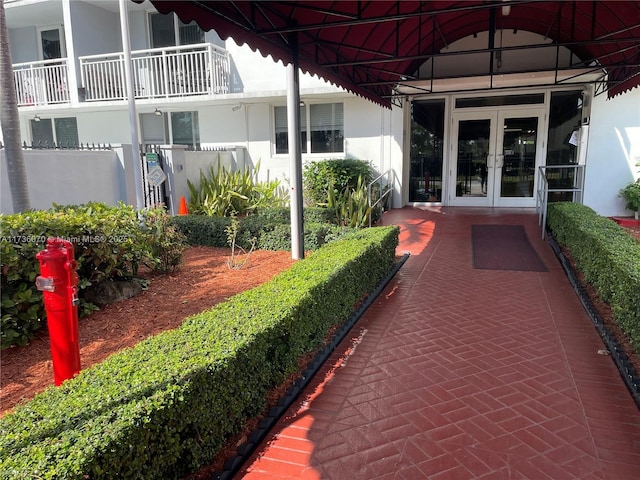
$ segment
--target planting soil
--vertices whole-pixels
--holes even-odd
[[[183,263],[177,272],[166,275],[160,275],[150,271],[142,271],[141,276],[149,280],[149,287],[141,295],[110,305],[79,320],[80,351],[82,370],[102,361],[113,353],[134,345],[145,338],[180,326],[185,318],[209,308],[240,292],[247,290],[267,281],[293,264],[290,251],[253,251],[246,264],[241,269],[229,269],[227,264],[230,254],[230,249],[205,247],[193,247],[186,250]],[[0,410],[3,414],[23,399],[27,400],[54,383],[48,332],[45,326],[30,344],[24,347],[13,347],[3,351],[1,355],[0,382]]]

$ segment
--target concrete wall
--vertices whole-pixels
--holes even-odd
[[[21,63],[37,61],[38,60],[38,36],[36,27],[22,27],[24,28],[8,29],[10,50],[12,59],[12,63]]]
[[[53,203],[62,204],[78,204],[94,201],[102,202],[112,205],[126,198],[123,169],[116,152],[108,151],[39,150],[41,151],[23,151],[31,205],[35,209],[50,209]],[[9,183],[7,176],[5,153],[4,148],[0,153],[0,213],[13,213]]]
[[[136,206],[136,195],[134,177],[134,169],[139,167],[138,159],[133,159],[130,144],[114,146],[114,151],[60,150],[27,150],[23,152],[27,175],[27,180],[32,209],[50,209],[53,203],[60,204],[81,204],[93,201],[114,205],[120,201]],[[211,165],[217,166],[218,157],[221,165],[228,169],[234,170],[243,165],[244,151],[243,147],[227,151],[217,152],[187,152],[184,146],[166,146],[160,147],[164,158],[164,170],[167,176],[165,188],[169,198],[169,209],[172,214],[177,214],[180,196],[184,196],[189,200],[188,179],[197,185],[201,168],[205,173]],[[0,149],[0,213],[13,213],[9,182],[7,176],[5,149]]]
[[[586,166],[585,191],[584,203],[603,216],[630,215],[631,211],[626,211],[624,201],[617,193],[627,184],[640,176],[640,167],[635,165],[640,159],[640,88],[636,88],[626,93],[607,100],[606,93],[594,98],[591,110],[591,117]]]

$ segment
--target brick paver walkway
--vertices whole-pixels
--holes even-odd
[[[572,290],[549,245],[541,240],[536,217],[528,211],[445,208],[441,209],[403,209],[386,212],[384,222],[402,225],[400,252],[410,251],[412,255],[375,304],[371,307],[236,478],[255,479],[440,479],[640,479],[640,414],[610,358],[597,352],[604,346]],[[531,242],[550,271],[545,273],[509,271],[478,270],[472,269],[470,225],[483,223],[524,224]]]

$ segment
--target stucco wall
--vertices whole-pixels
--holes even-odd
[[[589,140],[587,156],[584,203],[603,216],[630,215],[624,208],[624,201],[618,194],[619,190],[639,176],[640,167],[634,165],[640,161],[640,88],[636,88],[627,93],[608,100],[605,93],[594,98],[592,103]]]
[[[27,177],[28,187],[32,209],[51,209],[52,203],[63,204],[79,204],[91,201],[98,201],[113,205],[125,198],[123,168],[115,152],[111,151],[96,151],[44,150],[40,151],[23,151]],[[6,167],[5,151],[0,149],[0,213],[13,213],[10,190]]]

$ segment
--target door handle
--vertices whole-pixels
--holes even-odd
[[[498,168],[502,168],[504,165],[504,154],[498,154],[497,156],[496,167]]]

